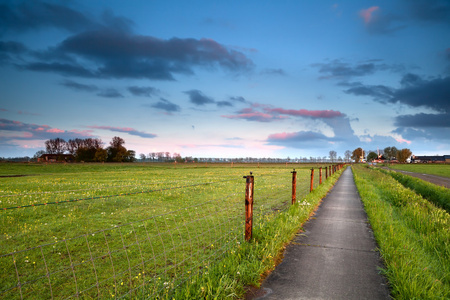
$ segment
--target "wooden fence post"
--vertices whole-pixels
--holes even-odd
[[[319,185],[322,184],[322,167],[320,167],[319,170]]]
[[[251,171],[249,176],[244,176],[246,179],[245,203],[245,218],[246,216],[245,225],[245,240],[248,241],[252,238],[252,231],[253,209],[253,203],[254,181],[254,177]]]
[[[294,168],[292,172],[292,204],[295,204],[296,200],[296,177],[297,173]]]
[[[314,168],[312,168],[311,171],[311,179],[310,188],[310,192],[314,191],[313,190],[314,173]]]
[[[325,167],[325,175],[326,179],[325,177],[326,181],[328,177],[328,167]]]

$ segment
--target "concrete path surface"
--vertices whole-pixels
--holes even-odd
[[[314,216],[303,226],[304,232],[298,235],[286,249],[282,263],[267,277],[258,293],[264,295],[254,299],[347,299],[390,299],[389,292],[385,279],[379,274],[378,268],[383,266],[378,252],[374,251],[377,247],[358,193],[354,182],[351,168],[347,168],[330,192],[325,198]]]

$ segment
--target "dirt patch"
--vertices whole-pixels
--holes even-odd
[[[29,175],[0,175],[0,178],[16,177],[20,177],[31,176]]]

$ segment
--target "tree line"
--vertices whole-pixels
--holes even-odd
[[[66,142],[64,139],[58,138],[52,139],[45,141],[45,151],[38,151],[35,156],[39,155],[40,156],[44,154],[51,154],[62,155],[67,153],[73,156],[76,161],[93,162],[132,162],[136,160],[135,156],[136,154],[134,150],[128,150],[125,146],[125,141],[121,137],[115,136],[112,139],[108,147],[104,148],[102,140],[97,138],[75,139],[71,139]]]
[[[377,150],[377,152],[373,151],[369,151],[366,158],[366,153],[362,148],[358,148],[353,151],[351,157],[355,162],[361,162],[364,158],[371,162],[378,159],[385,161],[397,161],[400,163],[406,163],[408,158],[410,158],[412,154],[411,150],[407,148],[399,149],[394,146],[390,147],[387,147],[381,150]]]

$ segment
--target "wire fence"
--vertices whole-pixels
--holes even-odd
[[[12,251],[7,242],[8,234],[4,234],[2,241],[5,245],[0,256],[0,299],[59,299],[148,298],[152,299],[162,297],[200,273],[205,272],[226,253],[244,242],[244,219],[243,200],[245,191],[242,177],[236,177],[162,188],[115,194],[115,188],[101,196],[51,202],[60,205],[37,207],[12,206],[3,212],[3,226],[8,226],[9,216],[5,213],[17,214],[18,218],[30,215],[46,216],[40,210],[47,210],[57,218],[61,218],[60,209],[71,211],[80,205],[93,211],[85,219],[79,218],[52,228],[48,231],[34,231],[26,227],[21,228],[22,234]],[[259,175],[255,185],[255,202],[254,215],[259,216],[288,209],[291,198],[291,174],[285,170]],[[125,213],[115,219],[115,223],[107,227],[99,219],[94,221],[100,228],[82,226],[108,206],[114,207],[116,214]],[[299,178],[298,198],[309,193],[309,172],[303,172]],[[17,250],[28,235],[38,246]],[[55,234],[53,242],[39,244],[41,234]],[[58,238],[59,231],[77,232],[82,231],[89,233],[71,235],[66,233],[64,238]],[[124,218],[136,210],[145,218],[137,219]],[[100,200],[94,208],[89,204],[80,204],[81,200]],[[57,198],[60,193],[53,193],[52,197]],[[160,207],[154,214],[154,206]],[[318,178],[313,184],[318,185]],[[148,210],[147,214],[141,213]]]

